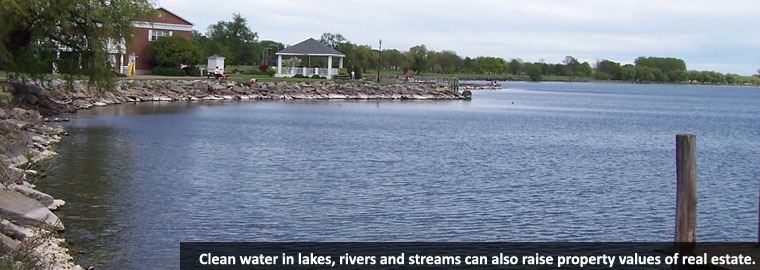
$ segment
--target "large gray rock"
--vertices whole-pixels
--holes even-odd
[[[206,82],[202,82],[198,81],[200,82],[194,82],[192,86],[193,86],[194,89],[202,90],[203,91],[207,91],[209,87],[209,84]]]
[[[470,90],[467,90],[463,91],[462,95],[463,95],[465,99],[471,99],[472,94]]]
[[[212,86],[211,84],[211,89],[215,91],[218,91],[225,90],[227,87],[223,85],[217,84],[213,84]]]
[[[54,198],[50,195],[41,192],[33,189],[29,187],[17,185],[13,187],[14,190],[31,198],[36,200],[46,207],[52,206],[54,202]]]
[[[24,239],[33,235],[32,229],[27,228],[19,226],[7,220],[0,220],[0,233],[8,236],[14,239],[20,240],[24,240]]]
[[[64,230],[64,227],[57,216],[50,211],[47,207],[35,200],[15,191],[0,190],[0,214],[8,220],[20,225],[36,226],[38,227],[60,231]]]
[[[0,244],[4,246],[6,248],[10,250],[15,250],[20,244],[20,242],[12,239],[6,235],[0,234]]]

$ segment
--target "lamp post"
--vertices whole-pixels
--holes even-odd
[[[380,65],[382,54],[382,39],[380,39],[379,42],[379,51],[378,49],[379,54],[377,68],[377,83],[380,83]]]
[[[269,47],[269,49],[273,49],[275,48],[278,50],[272,52],[278,52],[280,50],[278,45],[274,44],[270,44]],[[275,66],[277,66],[277,63],[275,63]]]
[[[272,49],[268,47],[269,48],[264,48],[262,52],[262,64],[266,64],[266,54],[267,50],[268,50]]]

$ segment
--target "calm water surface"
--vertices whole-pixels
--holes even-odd
[[[760,88],[697,86],[563,83],[506,83],[504,90],[474,92],[472,101],[415,101],[409,102],[365,101],[182,103],[150,103],[113,106],[80,112],[64,127],[71,133],[57,149],[60,156],[51,176],[38,183],[42,190],[69,202],[59,213],[67,228],[64,235],[81,265],[109,269],[150,269],[178,267],[179,241],[673,241],[675,187],[674,134],[695,133],[698,137],[699,180],[698,239],[705,241],[752,241],[756,239],[760,161]]]

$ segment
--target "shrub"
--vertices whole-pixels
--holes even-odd
[[[266,64],[262,64],[258,67],[261,72],[267,72],[267,71],[269,68],[270,67]]]
[[[304,75],[300,74],[296,74],[292,77],[295,78],[306,78]]]
[[[322,77],[318,75],[314,75],[310,78],[313,79],[327,79],[324,77]]]
[[[597,80],[609,80],[611,77],[609,73],[604,72],[596,71],[598,72],[594,72],[594,78]]]
[[[276,74],[276,70],[274,68],[268,67],[270,68],[266,69],[266,74],[271,77],[272,77]]]
[[[178,35],[174,36],[162,37],[157,40],[150,42],[149,53],[151,60],[158,65],[168,67],[177,66],[181,64],[185,64],[190,65],[197,64],[202,62],[201,51],[188,39]]]
[[[186,74],[190,76],[201,76],[201,72],[200,71],[197,67],[192,67],[186,67],[185,70]]]
[[[179,68],[173,67],[155,67],[151,70],[153,75],[174,76],[185,76],[185,71]]]
[[[253,69],[251,70],[244,70],[243,73],[245,75],[264,75],[264,73],[257,69]]]

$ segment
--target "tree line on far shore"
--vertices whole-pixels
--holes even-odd
[[[50,71],[50,66],[55,63],[61,73],[89,76],[91,82],[104,82],[114,75],[107,51],[107,40],[130,40],[133,21],[156,15],[149,1],[139,0],[109,5],[92,14],[92,18],[83,21],[77,14],[89,12],[94,7],[89,0],[73,0],[66,5],[76,14],[48,3],[24,2],[17,5],[0,6],[2,13],[7,15],[0,29],[0,58],[0,68],[14,74],[43,74]],[[516,58],[507,60],[493,56],[462,57],[452,50],[437,51],[428,49],[425,45],[412,46],[408,50],[384,49],[381,54],[370,45],[354,44],[339,33],[324,33],[320,38],[321,42],[345,54],[344,67],[360,74],[370,69],[376,69],[423,74],[439,74],[463,77],[478,74],[478,78],[485,77],[534,80],[555,79],[560,76],[572,79],[577,77],[591,79],[642,82],[700,83],[709,84],[747,84],[760,85],[760,69],[755,76],[744,76],[707,71],[687,70],[684,60],[674,58],[640,57],[631,64],[622,64],[608,60],[600,60],[595,63],[581,62],[575,57],[567,56],[562,63],[528,62]],[[190,69],[183,71],[176,68],[182,64],[188,65],[203,64],[206,56],[215,55],[225,56],[227,65],[256,65],[262,74],[272,73],[271,66],[276,65],[275,52],[285,48],[283,43],[270,40],[259,40],[258,34],[249,28],[246,18],[234,13],[231,21],[221,21],[208,27],[205,34],[193,30],[191,41],[177,35],[160,38],[150,43],[151,60],[158,66],[158,70],[173,74],[191,73]],[[283,61],[297,61],[300,66],[317,67],[326,67],[328,61],[323,57],[294,57]],[[62,45],[71,49],[58,56],[50,54]],[[72,36],[68,33],[82,33]]]
[[[508,61],[502,58],[489,56],[463,57],[451,50],[436,51],[430,50],[424,45],[411,46],[408,50],[386,49],[382,50],[382,58],[373,46],[353,43],[339,33],[323,33],[319,41],[345,54],[344,67],[362,73],[370,69],[379,69],[403,72],[409,71],[416,74],[431,73],[464,76],[468,74],[482,74],[497,77],[523,78],[537,81],[558,76],[588,78],[598,80],[607,80],[639,82],[722,84],[747,84],[760,85],[760,75],[748,76],[710,71],[687,70],[686,64],[682,59],[658,57],[638,57],[633,64],[623,64],[608,60],[600,60],[595,63],[581,62],[576,57],[568,56],[561,63],[529,62],[514,57]],[[225,56],[227,63],[234,65],[257,65],[263,68],[277,64],[274,52],[285,47],[282,43],[268,40],[259,41],[256,33],[250,30],[244,17],[238,14],[233,14],[233,20],[228,22],[221,21],[209,27],[205,35],[194,30],[192,41],[202,52],[203,56],[218,55]],[[318,67],[327,67],[327,60],[322,57],[307,58],[295,57],[301,66]]]

